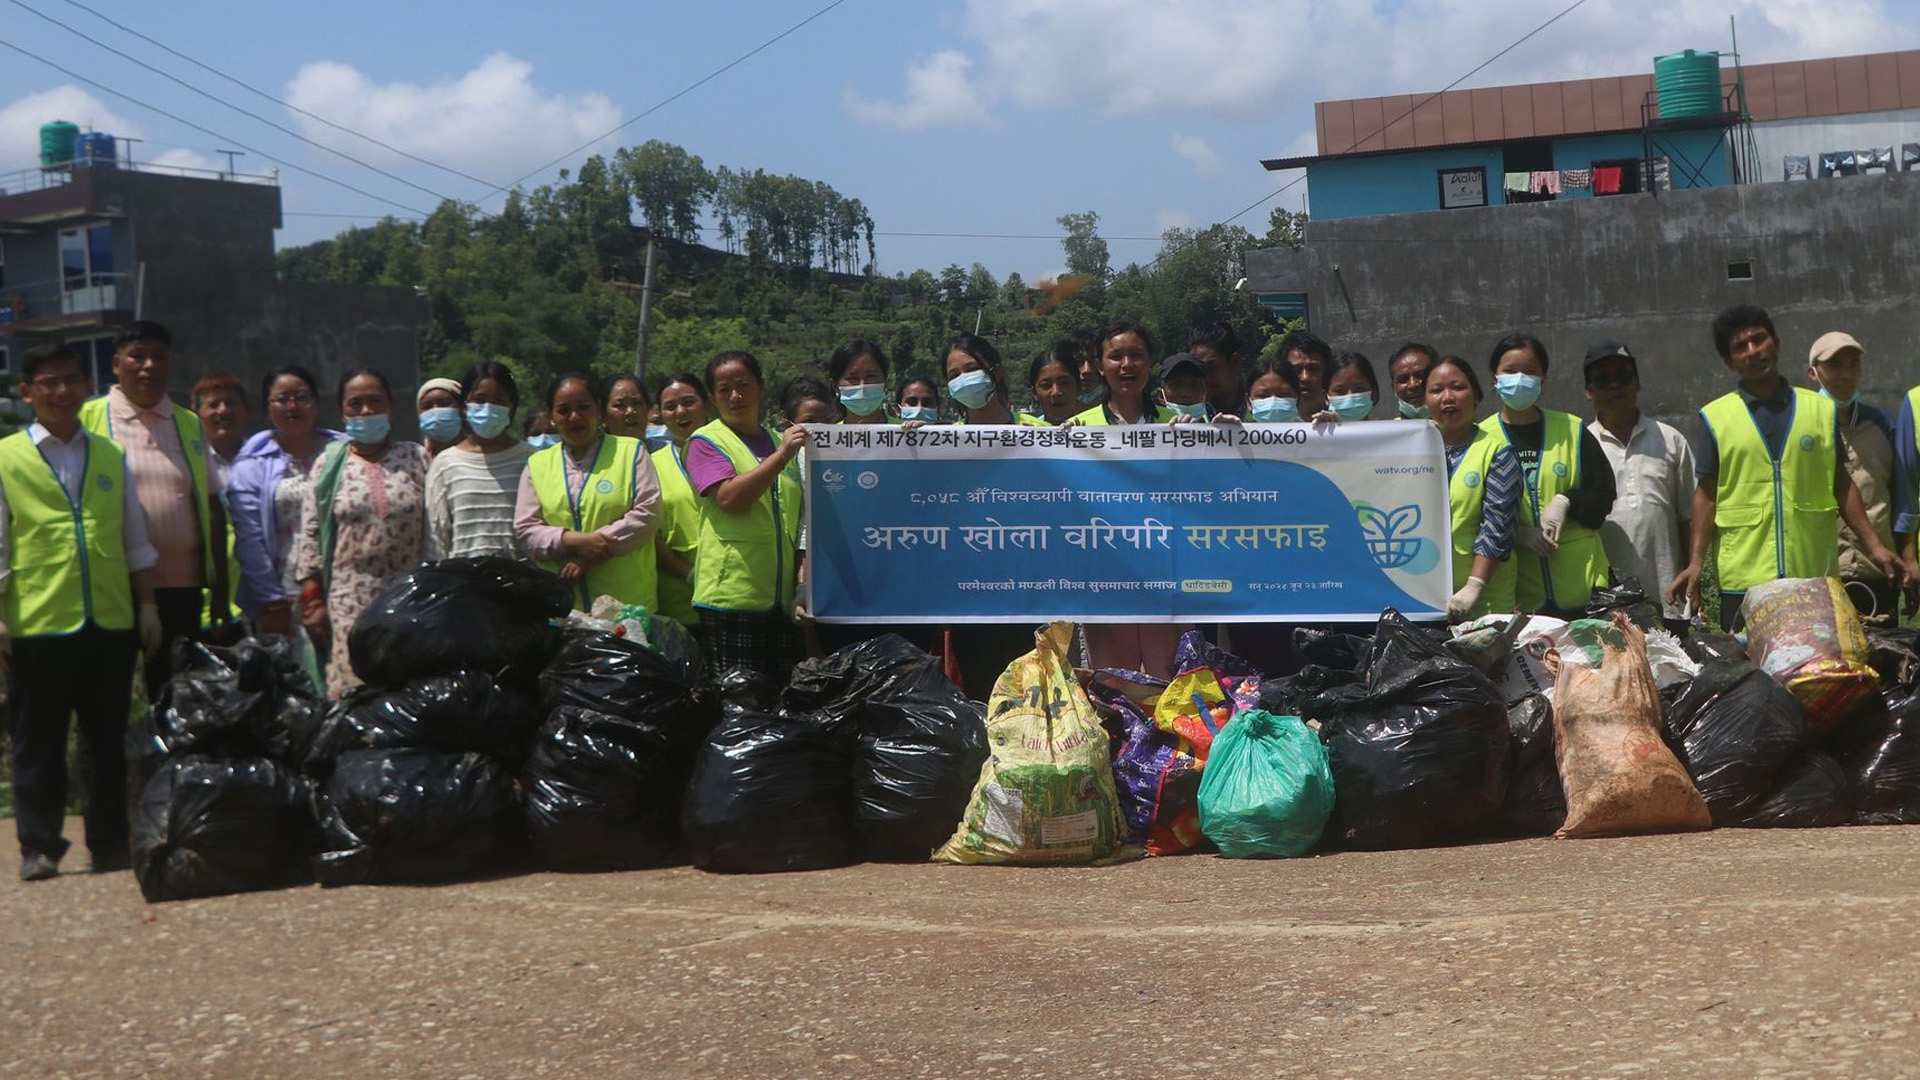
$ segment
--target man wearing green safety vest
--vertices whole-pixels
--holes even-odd
[[[1711,548],[1718,560],[1720,626],[1733,629],[1747,588],[1776,578],[1829,576],[1837,572],[1840,521],[1844,520],[1861,539],[1867,555],[1896,586],[1904,582],[1903,564],[1878,538],[1846,466],[1835,403],[1812,391],[1791,386],[1778,371],[1780,341],[1770,316],[1755,305],[1735,305],[1718,314],[1712,328],[1715,348],[1739,381],[1736,389],[1703,407],[1694,450],[1698,486],[1694,495],[1690,560],[1668,586],[1667,599],[1677,604],[1682,597],[1704,613],[1699,579]]]
[[[152,572],[163,632],[162,648],[145,663],[145,688],[151,702],[170,676],[172,643],[179,638],[200,639],[203,621],[223,625],[231,618],[228,600],[219,587],[226,526],[199,417],[167,397],[172,335],[165,326],[149,321],[135,321],[117,336],[113,364],[117,385],[81,406],[80,421],[92,434],[111,440],[124,452],[145,512],[149,536],[159,557]]]
[[[66,346],[42,346],[25,356],[18,388],[35,413],[34,424],[0,440],[0,655],[11,667],[8,709],[14,813],[22,858],[20,877],[28,882],[53,877],[69,843],[62,838],[67,787],[67,735],[70,718],[77,715],[84,796],[84,834],[96,873],[129,865],[126,766],[122,741],[129,710],[136,638],[150,657],[160,645],[161,628],[150,575],[158,557],[148,538],[144,513],[120,448],[84,429],[78,415],[89,388],[78,353]]]

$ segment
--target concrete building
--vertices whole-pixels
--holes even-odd
[[[1303,249],[1249,252],[1248,285],[1275,314],[1304,317],[1317,334],[1381,360],[1403,341],[1422,340],[1481,364],[1497,338],[1522,327],[1542,336],[1556,362],[1546,390],[1549,405],[1585,412],[1577,362],[1587,343],[1606,336],[1625,341],[1643,357],[1644,405],[1657,416],[1684,416],[1729,383],[1708,335],[1712,315],[1732,302],[1756,302],[1773,312],[1784,339],[1783,369],[1799,382],[1810,340],[1826,330],[1845,329],[1861,340],[1869,353],[1865,398],[1891,408],[1920,375],[1909,355],[1920,335],[1920,316],[1910,304],[1920,284],[1920,144],[1920,73],[1920,51],[1758,66],[1720,72],[1726,113],[1633,132],[1653,89],[1649,75],[1356,102],[1323,103],[1315,108],[1321,149],[1354,149],[1267,164],[1306,168],[1310,211]],[[1518,160],[1544,162],[1537,169],[1593,170],[1609,160],[1653,183],[1644,190],[1599,198],[1589,191],[1515,200],[1491,178]],[[1444,173],[1474,168],[1486,171],[1485,204],[1442,209]],[[1809,159],[1787,183],[1790,158]],[[1665,156],[1667,184],[1658,183],[1657,158]]]
[[[278,281],[272,240],[281,220],[281,193],[274,178],[92,160],[0,177],[0,369],[11,373],[25,349],[44,342],[67,342],[89,357],[98,389],[111,384],[112,337],[135,317],[166,324],[174,335],[172,383],[179,401],[199,375],[212,371],[235,372],[255,399],[262,374],[276,366],[298,362],[316,373],[325,389],[335,386],[344,370],[367,364],[383,371],[408,402],[418,381],[418,335],[426,319],[424,299],[409,289]],[[265,425],[264,406],[254,400],[255,425]]]

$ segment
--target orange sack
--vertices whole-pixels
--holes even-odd
[[[1644,633],[1618,612],[1609,620],[1578,620],[1568,626],[1569,645],[1547,655],[1548,670],[1555,674],[1553,717],[1556,736],[1556,760],[1569,808],[1557,837],[1577,837],[1704,829],[1712,824],[1709,810],[1690,777],[1663,740],[1659,698],[1648,658]]]

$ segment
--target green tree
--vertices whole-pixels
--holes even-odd
[[[1305,244],[1304,230],[1308,220],[1308,213],[1287,211],[1284,207],[1275,206],[1269,216],[1269,229],[1265,238],[1266,246],[1294,248],[1300,248]]]
[[[1066,233],[1063,243],[1067,274],[1077,276],[1087,276],[1099,281],[1106,280],[1112,274],[1108,246],[1098,235],[1099,215],[1094,210],[1081,213],[1070,213],[1061,216],[1056,220]]]
[[[623,148],[614,155],[628,182],[642,219],[657,235],[687,243],[697,243],[700,238],[699,217],[717,193],[718,181],[699,156],[690,154],[679,146],[658,140],[651,140],[635,148]]]

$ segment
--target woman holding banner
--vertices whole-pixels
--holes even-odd
[[[884,424],[890,422],[886,412],[889,364],[879,346],[868,340],[854,338],[838,347],[830,359],[828,377],[837,394],[843,422],[847,424]]]
[[[1369,358],[1357,352],[1344,351],[1336,355],[1327,375],[1328,411],[1338,421],[1353,421],[1369,419],[1379,398],[1379,384]]]
[[[1019,423],[1029,426],[1058,426],[1085,408],[1079,402],[1079,381],[1077,367],[1076,342],[1070,338],[1061,338],[1047,351],[1035,358],[1029,369],[1029,389],[1040,412],[1036,414],[1021,413]]]
[[[1121,320],[1104,328],[1096,337],[1096,352],[1099,357],[1100,370],[1108,390],[1107,400],[1072,417],[1068,424],[1105,425],[1171,423],[1178,414],[1165,406],[1151,402],[1147,396],[1148,385],[1154,366],[1150,336],[1145,326],[1129,320]]]
[[[1516,592],[1521,609],[1562,618],[1580,618],[1594,589],[1607,585],[1609,566],[1599,532],[1615,499],[1615,482],[1610,464],[1595,438],[1575,415],[1540,408],[1537,404],[1549,362],[1544,344],[1528,334],[1513,334],[1499,341],[1488,360],[1502,408],[1480,425],[1515,453],[1524,485],[1519,508],[1518,544],[1530,553],[1518,559]]]
[[[1000,355],[992,344],[977,335],[961,333],[948,343],[943,361],[943,373],[947,381],[947,393],[961,411],[961,423],[981,425],[1012,425],[1018,422],[1011,408],[1008,388]]]
[[[1482,399],[1482,389],[1469,363],[1456,356],[1444,356],[1433,362],[1425,376],[1425,406],[1442,436],[1448,469],[1454,593],[1448,604],[1448,618],[1456,622],[1515,611],[1517,570],[1510,558],[1520,502],[1521,478],[1518,464],[1509,445],[1477,424],[1474,416]]]
[[[751,352],[722,351],[707,365],[706,386],[718,417],[697,430],[688,441],[685,457],[688,479],[701,500],[693,604],[699,615],[698,636],[713,672],[743,667],[784,683],[800,657],[801,643],[794,621],[802,489],[797,459],[809,440],[805,425],[791,425],[778,437],[759,420],[766,389],[761,367]]]

